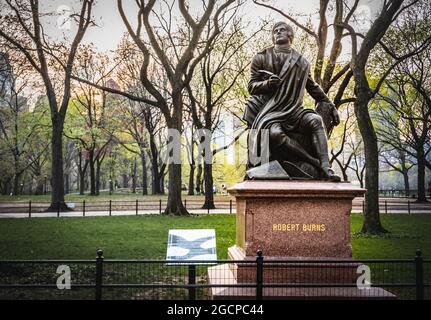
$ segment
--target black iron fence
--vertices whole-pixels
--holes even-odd
[[[135,200],[102,200],[88,201],[84,200],[80,201],[67,201],[66,204],[72,212],[79,212],[84,216],[90,212],[106,212],[110,215],[117,211],[127,211],[135,213],[136,215],[149,212],[162,214],[167,204],[167,199],[137,199]],[[30,201],[0,202],[0,213],[24,213],[30,217],[35,213],[45,213],[52,202],[44,201],[36,201],[28,200]],[[231,199],[220,201],[214,201],[213,206],[207,204],[202,200],[186,198],[182,201],[187,210],[203,210],[208,214],[214,211],[213,207],[218,210],[222,209],[228,213],[232,214],[235,207],[235,201]],[[58,209],[55,212],[59,217],[63,211],[60,205],[56,205]]]
[[[418,190],[415,189],[407,191],[404,189],[380,189],[379,191],[379,195],[383,197],[396,198],[413,198],[413,199],[417,198],[418,194]],[[426,197],[431,197],[431,192],[429,189],[426,193]]]
[[[228,260],[206,261],[130,260],[111,260],[103,258],[103,252],[99,249],[96,260],[24,260],[0,261],[0,299],[164,299],[224,299],[228,298],[243,299],[275,299],[280,298],[303,299],[424,299],[431,300],[431,260],[424,260],[419,250],[414,259],[356,260],[276,260],[266,259],[260,253],[255,260],[237,261]]]
[[[124,212],[135,215],[152,213],[153,214],[161,214],[164,210],[167,204],[166,199],[138,199],[134,200],[109,200],[91,201],[81,200],[83,201],[65,202],[70,209],[69,212],[84,216],[89,213],[99,213],[105,215],[113,215],[117,212]],[[381,198],[379,202],[381,213],[431,213],[431,202],[427,203],[418,203],[413,199],[399,199]],[[34,215],[43,216],[48,215],[47,209],[51,203],[46,201],[33,201],[0,202],[0,214],[15,213],[24,215],[30,218]],[[221,213],[219,212],[233,214],[237,203],[232,199],[214,201],[214,206],[207,205],[203,200],[186,198],[182,201],[187,210],[197,210],[201,213],[205,213],[209,214],[214,212]],[[353,200],[353,210],[363,212],[365,205],[365,199],[360,197]],[[54,214],[59,217],[64,215],[58,204],[58,209]]]

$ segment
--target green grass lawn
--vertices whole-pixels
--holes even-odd
[[[226,252],[228,247],[234,244],[235,234],[235,216],[218,215],[183,217],[176,217],[152,215],[148,216],[65,218],[0,219],[0,259],[94,259],[97,248],[103,248],[105,257],[113,259],[164,259],[166,255],[168,229],[202,229],[212,228],[216,229],[219,258],[226,258]]]
[[[187,217],[172,217],[155,215],[151,216],[64,218],[4,219],[0,219],[0,259],[94,259],[97,248],[103,248],[105,257],[111,259],[164,259],[166,254],[168,229],[191,229],[212,228],[216,229],[218,259],[227,259],[227,249],[235,243],[235,215],[207,215]],[[354,257],[359,259],[396,258],[413,258],[416,248],[421,248],[426,258],[431,258],[431,215],[386,215],[382,217],[382,223],[391,232],[383,236],[365,236],[358,233],[362,225],[362,215],[353,214],[351,220],[352,242]]]

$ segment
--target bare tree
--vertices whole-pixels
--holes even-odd
[[[334,161],[342,171],[343,181],[348,181],[348,170],[350,166],[354,156],[357,150],[355,141],[357,130],[356,130],[355,122],[350,110],[350,104],[347,104],[345,111],[345,119],[341,120],[342,127],[340,131],[336,130],[333,133],[331,137],[330,160],[331,166]]]
[[[119,141],[122,146],[129,151],[139,156],[141,161],[142,179],[142,194],[147,195],[148,184],[147,179],[147,153],[149,148],[147,142],[147,135],[145,113],[150,108],[146,106],[142,107],[139,103],[128,100],[128,103],[123,103],[121,110],[122,110],[120,118],[124,129],[119,130],[119,135],[124,134],[132,138],[132,141],[117,138],[116,140]]]
[[[358,41],[359,36],[355,31],[353,27],[347,24],[341,24],[350,32],[352,43],[352,49],[350,67],[352,71],[355,82],[355,94],[356,98],[354,104],[355,114],[358,122],[358,126],[364,143],[365,159],[365,186],[367,190],[365,197],[365,204],[364,223],[362,228],[362,232],[375,234],[376,233],[387,232],[380,223],[378,194],[378,184],[379,170],[377,137],[371,119],[368,106],[370,101],[379,91],[385,79],[396,66],[406,59],[419,53],[426,48],[429,44],[431,37],[418,41],[414,46],[407,48],[401,52],[396,53],[381,41],[390,26],[405,9],[416,10],[410,7],[418,1],[412,1],[402,7],[403,0],[390,0],[385,2],[379,15],[372,25],[359,46]],[[378,80],[374,89],[371,89],[366,71],[367,62],[373,49],[379,43],[390,56],[393,61],[391,65],[385,71]]]
[[[387,149],[381,149],[380,153],[382,161],[389,166],[392,170],[397,172],[401,174],[403,178],[405,194],[408,196],[410,195],[410,190],[409,171],[414,167],[415,163],[411,161],[407,154],[404,150],[400,149],[389,148]]]
[[[418,202],[426,202],[425,177],[425,172],[427,160],[427,155],[431,150],[430,146],[431,140],[430,136],[431,128],[431,110],[426,103],[427,95],[425,98],[418,93],[414,85],[412,85],[404,67],[400,66],[390,80],[386,81],[389,95],[380,95],[379,101],[386,104],[380,107],[379,126],[377,132],[380,141],[395,150],[397,157],[400,161],[401,166],[398,168],[385,158],[385,162],[390,164],[391,167],[403,174],[405,183],[408,183],[408,170],[413,166],[407,164],[406,155],[416,159],[418,170]],[[417,59],[423,60],[420,56]]]
[[[141,101],[137,101],[129,100],[129,103],[124,103],[120,104],[122,112],[119,118],[121,126],[139,147],[139,152],[141,159],[141,164],[146,167],[146,154],[148,154],[150,159],[150,165],[152,176],[152,194],[162,194],[162,178],[166,169],[166,164],[163,163],[160,152],[162,145],[158,144],[157,137],[166,127],[163,117],[159,108],[153,106]],[[116,51],[116,55],[115,60],[119,62],[115,74],[120,84],[129,91],[138,96],[147,97],[148,95],[140,80],[140,74],[143,61],[139,49],[136,45],[129,37],[125,36]],[[160,65],[155,62],[151,64],[150,71],[151,82],[162,94],[166,100],[169,100],[168,84],[168,80]],[[123,146],[127,146],[121,138],[117,137],[117,139]],[[137,152],[132,147],[132,152]]]
[[[33,70],[24,57],[18,53],[11,50],[2,53],[8,67],[8,75],[3,80],[1,84],[2,90],[0,97],[0,125],[1,139],[12,159],[13,167],[13,182],[12,193],[18,195],[20,191],[21,177],[32,164],[45,152],[45,148],[38,149],[32,148],[32,144],[36,142],[38,133],[43,130],[43,124],[41,120],[46,117],[46,109],[39,112],[31,112],[29,109],[29,100],[33,98],[37,90],[38,83],[34,78]],[[35,152],[34,157],[30,157],[31,150]],[[8,81],[7,86],[3,81]]]
[[[190,9],[185,0],[177,0],[178,8],[185,24],[190,27],[190,32],[182,35],[181,39],[175,39],[169,36],[175,26],[180,31],[184,29],[178,22],[174,27],[172,16],[174,2],[161,1],[167,11],[158,13],[154,9],[157,0],[143,1],[135,1],[138,7],[136,28],[134,28],[124,10],[122,0],[117,0],[119,12],[129,34],[139,49],[143,57],[140,75],[140,79],[144,88],[153,99],[138,96],[119,90],[109,90],[102,86],[98,87],[114,93],[120,94],[133,100],[142,102],[159,108],[165,119],[168,128],[177,132],[182,132],[184,100],[183,91],[191,81],[195,68],[208,52],[213,44],[215,38],[220,32],[220,21],[227,18],[230,12],[230,8],[236,0],[228,0],[216,8],[216,0],[210,0],[202,5],[202,14],[197,18],[193,18]],[[164,213],[175,215],[189,215],[182,202],[181,189],[181,164],[171,162],[168,167],[169,175],[169,189],[167,205]],[[151,76],[149,71],[150,63],[155,58],[160,63],[169,82],[169,101],[151,81]],[[150,21],[151,12],[159,23],[157,28]],[[211,30],[208,36],[202,32],[209,23]],[[164,46],[166,37],[174,44],[168,48]],[[162,37],[163,30],[168,30],[168,34]],[[198,54],[196,50],[200,46],[204,47]],[[145,31],[148,41],[144,40],[143,31]]]
[[[64,135],[69,138],[79,142],[79,148],[83,151],[86,156],[87,160],[83,166],[79,164],[81,175],[85,174],[88,165],[90,176],[90,195],[98,195],[100,187],[100,169],[106,154],[106,151],[112,140],[116,129],[113,124],[113,111],[118,99],[104,91],[95,88],[87,84],[78,82],[72,89],[73,93],[72,101],[73,111],[68,114],[68,120]],[[109,78],[111,71],[109,58],[103,54],[97,54],[92,46],[86,44],[77,56],[77,64],[75,72],[96,83],[100,83],[106,86],[116,87],[115,82]]]
[[[32,66],[40,75],[44,83],[50,107],[52,123],[52,139],[51,143],[52,161],[52,171],[51,176],[52,186],[51,205],[49,210],[55,210],[59,206],[63,209],[67,209],[64,199],[63,154],[63,134],[64,122],[70,98],[71,78],[72,70],[79,44],[88,28],[92,23],[91,14],[94,0],[83,0],[79,12],[70,14],[70,19],[77,23],[77,30],[70,45],[50,42],[42,24],[39,0],[6,0],[1,9],[3,13],[0,23],[0,37],[5,41],[7,45],[21,52]],[[54,77],[62,78],[61,85],[56,87]],[[57,64],[57,71],[53,72],[52,64]]]
[[[234,98],[231,93],[233,88],[240,77],[245,77],[245,71],[249,66],[250,60],[245,50],[248,43],[261,31],[262,27],[248,36],[244,35],[243,31],[246,27],[242,19],[234,19],[231,24],[227,22],[222,25],[222,30],[225,31],[214,38],[214,45],[207,53],[196,70],[196,75],[194,79],[187,87],[188,97],[190,101],[189,108],[191,112],[193,123],[198,132],[203,129],[212,134],[206,135],[200,134],[199,144],[208,143],[209,150],[202,148],[204,152],[208,151],[209,155],[203,155],[205,162],[203,165],[203,170],[205,185],[205,202],[202,208],[206,208],[214,209],[213,180],[213,157],[218,152],[222,150],[211,150],[211,141],[205,141],[205,139],[211,139],[214,133],[220,125],[221,121],[220,117],[223,113],[228,114],[227,104],[232,103]],[[202,155],[198,155],[198,159],[202,159]]]

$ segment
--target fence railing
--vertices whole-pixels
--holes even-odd
[[[379,191],[379,195],[383,197],[396,198],[417,198],[418,194],[418,190],[415,190],[417,189],[407,191],[403,189],[380,189]],[[426,192],[426,196],[431,198],[431,191],[429,190],[427,191]]]
[[[79,201],[66,201],[69,211],[62,210],[60,205],[57,203],[57,209],[54,213],[60,216],[62,212],[80,212],[84,216],[89,212],[106,212],[111,216],[113,212],[120,211],[126,211],[135,213],[136,215],[150,211],[161,214],[164,210],[167,204],[167,199],[150,199],[148,200],[140,199],[134,200],[101,200],[89,201],[85,200]],[[3,203],[0,202],[0,213],[26,213],[30,218],[33,213],[45,213],[52,202],[44,201],[22,201]],[[183,203],[186,209],[191,210],[198,210],[208,214],[214,212],[214,208],[206,204],[203,200],[191,199],[184,199]],[[223,210],[227,213],[232,214],[236,205],[234,200],[230,199],[225,201],[214,201],[214,206],[218,211]],[[53,211],[48,211],[52,213]]]
[[[370,298],[387,298],[388,293],[393,294],[399,299],[431,300],[431,260],[425,260],[419,249],[413,259],[360,260],[330,259],[296,260],[267,260],[260,252],[255,260],[176,261],[166,260],[115,260],[105,259],[102,251],[98,250],[96,260],[0,260],[0,299],[185,299],[211,299],[216,289],[228,292],[231,297],[239,297],[259,300],[264,297],[287,296],[299,299],[318,297],[355,299],[367,297],[368,292]],[[359,279],[364,266],[369,270],[370,280],[364,281]],[[210,282],[208,268],[216,267],[217,271]],[[236,272],[236,281],[232,281],[232,275]]]
[[[121,211],[136,215],[148,213],[161,214],[164,210],[167,203],[166,199],[138,199],[134,200],[100,200],[90,201],[86,200],[65,202],[70,209],[69,211],[85,216],[88,212],[102,212],[106,215],[112,215],[116,212]],[[381,198],[379,204],[381,213],[389,213],[393,212],[398,213],[402,212],[407,213],[431,213],[431,203],[416,203],[414,199],[395,199]],[[47,209],[51,203],[47,201],[31,201],[4,202],[0,202],[0,214],[13,213],[24,214],[31,218],[33,213],[40,215],[47,213]],[[236,203],[234,199],[213,201],[216,209],[210,209],[211,206],[206,204],[203,200],[186,198],[182,201],[187,210],[196,210],[201,213],[222,212],[232,214],[235,212]],[[363,212],[365,206],[365,202],[364,198],[355,198],[353,202],[353,209]],[[63,211],[58,204],[58,209],[53,213],[61,217]]]

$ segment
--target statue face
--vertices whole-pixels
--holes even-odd
[[[291,44],[293,36],[292,32],[288,27],[287,25],[283,24],[282,24],[273,29],[273,40],[274,44]]]

